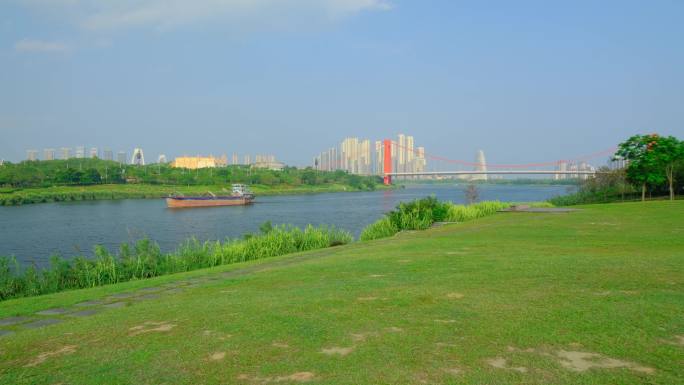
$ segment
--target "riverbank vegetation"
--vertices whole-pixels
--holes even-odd
[[[606,203],[610,202],[668,198],[673,201],[678,194],[684,194],[684,142],[672,136],[665,137],[654,134],[648,135],[635,135],[620,144],[614,156],[614,160],[624,163],[624,167],[613,170],[604,167],[597,169],[598,173],[593,177],[581,181],[576,193],[549,199],[554,204],[560,206],[594,203]]]
[[[684,201],[588,205],[567,214],[527,213],[498,214],[469,222],[404,233],[396,238],[350,245],[93,288],[0,302],[1,333],[0,383],[11,384],[234,384],[361,384],[681,384],[684,325],[684,238],[681,231],[684,220]]]
[[[69,259],[54,256],[49,267],[40,269],[35,266],[21,267],[14,258],[0,257],[0,300],[16,297],[31,296],[57,292],[66,290],[92,287],[143,279],[175,273],[222,265],[335,246],[350,243],[353,239],[350,233],[332,227],[322,226],[318,227],[308,226],[303,229],[285,225],[273,226],[268,223],[262,227],[260,234],[249,234],[242,239],[200,242],[196,239],[186,240],[175,252],[163,253],[155,242],[148,239],[142,239],[133,244],[124,243],[120,247],[117,254],[113,254],[102,246],[95,246],[95,256],[91,258],[80,256]]]
[[[173,168],[166,164],[158,164],[145,166],[123,165],[116,162],[96,159],[71,159],[47,161],[26,161],[16,164],[6,163],[0,167],[0,205],[16,205],[34,203],[104,199],[157,198],[177,192],[185,194],[206,194],[208,190],[219,194],[233,183],[248,183],[254,192],[261,195],[348,191],[369,191],[381,187],[381,179],[377,177],[353,175],[342,171],[327,172],[289,167],[279,171],[256,168],[240,165],[194,170]]]
[[[360,240],[365,241],[389,237],[394,235],[401,231],[412,230],[424,230],[439,222],[464,222],[491,215],[501,210],[511,207],[514,203],[494,201],[487,201],[475,203],[468,205],[460,205],[449,202],[439,202],[434,196],[408,202],[399,203],[396,209],[388,213],[382,218],[364,228],[360,236]],[[534,202],[525,204],[535,207],[553,207],[550,202]]]

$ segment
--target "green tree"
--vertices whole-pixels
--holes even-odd
[[[669,186],[670,198],[674,200],[674,190],[673,186],[676,167],[684,156],[684,151],[682,142],[672,136],[662,137],[657,134],[648,135],[634,135],[619,145],[616,155],[628,161],[627,170],[627,179],[632,183],[641,187],[642,195],[642,201],[645,200],[647,186],[661,186],[667,181]]]

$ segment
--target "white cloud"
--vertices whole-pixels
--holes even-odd
[[[40,52],[45,53],[60,52],[64,52],[69,50],[69,46],[63,43],[57,42],[53,42],[37,40],[29,39],[23,39],[15,43],[15,50],[21,52]]]
[[[132,27],[149,27],[163,29],[173,28],[179,26],[211,21],[235,24],[282,24],[284,19],[299,15],[309,20],[313,17],[320,19],[337,19],[365,11],[386,11],[393,8],[389,0],[109,0],[19,0],[24,4],[43,11],[50,10],[67,13],[69,19],[88,29],[99,30]]]

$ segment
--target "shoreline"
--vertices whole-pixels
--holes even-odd
[[[15,189],[9,192],[0,192],[0,206],[19,206],[29,204],[100,200],[143,199],[160,199],[173,193],[194,194],[205,194],[209,191],[219,192],[230,185],[198,185],[188,186],[137,184],[100,184],[87,186],[57,186],[42,188],[35,188]],[[350,185],[336,184],[308,186],[275,186],[255,185],[249,186],[257,196],[292,195],[299,195],[323,193],[352,192],[366,192],[401,188],[401,186],[387,187],[383,185],[376,185],[374,189],[357,189]]]

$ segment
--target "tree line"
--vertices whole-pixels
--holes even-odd
[[[327,172],[314,170],[310,168],[302,169],[287,167],[282,170],[273,170],[253,168],[246,165],[234,165],[223,167],[192,170],[172,167],[167,164],[155,164],[143,166],[135,165],[123,165],[116,162],[97,159],[70,159],[68,160],[34,161],[25,161],[18,163],[5,162],[0,168],[0,186],[14,188],[31,188],[70,185],[81,186],[99,184],[112,184],[135,183],[165,185],[218,185],[230,183],[241,183],[266,186],[287,185],[293,186],[308,185],[342,184],[361,189],[374,189],[381,181],[379,177],[354,175],[343,171]]]

